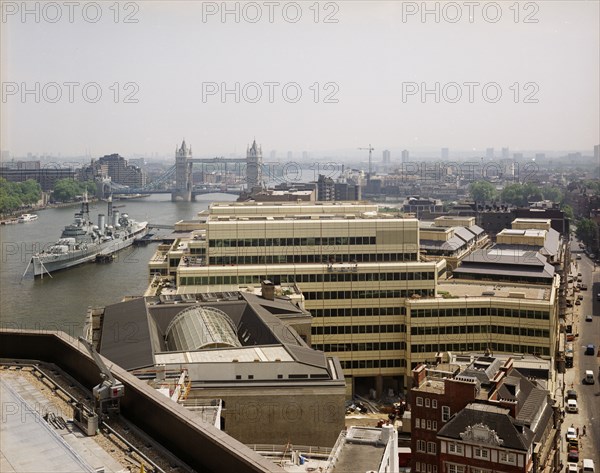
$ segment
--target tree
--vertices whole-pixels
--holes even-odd
[[[469,191],[473,199],[477,203],[481,203],[493,200],[496,195],[496,190],[494,186],[485,180],[481,180],[471,183],[469,187]]]
[[[597,237],[598,233],[598,225],[593,220],[585,218],[579,221],[577,225],[576,234],[577,238],[584,242],[585,246],[592,246]]]
[[[564,216],[570,220],[573,220],[574,218],[574,211],[572,207],[570,205],[566,204],[562,206],[562,209],[564,213]]]
[[[20,183],[10,182],[3,178],[0,178],[0,212],[5,213],[11,212],[27,205],[35,203],[41,199],[41,187],[36,181],[30,180]]]

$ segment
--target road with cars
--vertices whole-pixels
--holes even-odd
[[[567,413],[563,427],[563,436],[566,436],[567,428],[572,425],[583,433],[583,426],[586,425],[586,435],[581,437],[580,463],[583,458],[590,458],[594,460],[597,468],[600,463],[600,381],[597,377],[600,373],[600,357],[598,357],[598,350],[600,343],[600,301],[598,296],[600,292],[600,265],[596,266],[592,260],[581,251],[576,240],[571,247],[573,283],[569,285],[569,293],[574,295],[573,299],[577,300],[579,295],[583,296],[580,305],[575,305],[567,311],[567,324],[572,323],[574,333],[578,334],[573,343],[575,352],[574,367],[566,370],[565,379],[565,389],[574,389],[577,393],[578,414]],[[583,382],[586,370],[593,370],[595,384],[587,384]],[[586,285],[588,290],[574,291],[577,281],[577,273],[581,273],[581,284]],[[594,345],[594,355],[586,354],[588,345]],[[565,456],[563,461],[566,461],[566,442],[565,445]],[[578,254],[582,259],[576,259]]]

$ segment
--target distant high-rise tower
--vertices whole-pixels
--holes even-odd
[[[510,159],[510,154],[509,149],[507,146],[506,148],[502,148],[502,152],[501,150],[502,155],[502,159]]]
[[[494,148],[487,148],[486,151],[486,159],[489,160],[493,160],[494,158]]]
[[[256,141],[254,140],[252,145],[247,149],[246,164],[246,173],[247,191],[250,192],[256,187],[263,187],[262,174],[263,159],[261,147],[257,145]]]
[[[595,164],[600,164],[600,144],[594,146],[594,156]]]
[[[449,160],[449,148],[442,148],[441,151],[441,159],[444,160]]]
[[[391,154],[389,150],[384,150],[382,156],[383,164],[386,165],[390,164],[391,158]]]
[[[270,155],[270,159],[273,161],[275,161],[277,157],[277,151],[275,150],[271,150]]]
[[[409,151],[407,150],[403,150],[401,154],[401,162],[404,163],[409,162]]]
[[[187,201],[191,201],[192,193],[192,163],[189,161],[192,157],[192,150],[190,145],[189,149],[184,139],[180,148],[176,148],[176,165],[175,170],[176,186],[172,193],[172,200],[175,201],[180,200]]]

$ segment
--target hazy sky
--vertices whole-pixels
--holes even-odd
[[[28,3],[31,12],[24,14],[21,2],[2,2],[2,148],[19,157],[29,152],[97,156],[114,152],[127,156],[136,153],[171,153],[184,136],[193,146],[194,155],[221,155],[243,150],[254,137],[268,150],[326,150],[373,145],[379,153],[383,148],[434,149],[477,149],[510,146],[511,150],[530,149],[591,150],[599,141],[599,43],[599,1],[477,2],[405,2],[379,1],[226,3],[231,12],[223,17],[223,2],[120,2]],[[432,12],[423,16],[423,4]],[[224,87],[232,92],[221,96]],[[424,86],[431,92],[422,96]]]

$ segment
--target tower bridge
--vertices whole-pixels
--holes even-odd
[[[101,196],[106,197],[112,193],[119,194],[140,194],[171,193],[171,201],[193,201],[197,195],[217,192],[240,195],[241,189],[239,185],[229,186],[222,184],[193,183],[193,176],[192,172],[194,164],[202,164],[205,172],[226,172],[231,170],[230,165],[235,165],[235,170],[239,176],[245,176],[246,189],[249,193],[254,187],[264,187],[262,168],[263,164],[261,147],[257,145],[255,140],[247,149],[246,158],[226,158],[222,157],[206,158],[193,158],[191,149],[184,140],[180,147],[176,146],[175,157],[175,164],[152,182],[142,188],[132,188],[114,183],[109,178],[101,183]],[[175,188],[165,188],[165,184],[172,182],[175,177]]]
[[[171,190],[171,197],[173,201],[192,201],[197,193],[205,193],[206,189],[199,191],[194,190],[192,175],[193,164],[201,164],[207,166],[215,166],[224,165],[226,170],[228,164],[244,164],[237,169],[241,174],[243,170],[246,177],[246,189],[249,191],[256,187],[262,186],[262,151],[261,147],[257,145],[255,139],[248,149],[246,158],[226,158],[222,157],[208,158],[192,158],[192,148],[187,146],[185,139],[179,148],[176,147],[175,178],[175,188]]]

